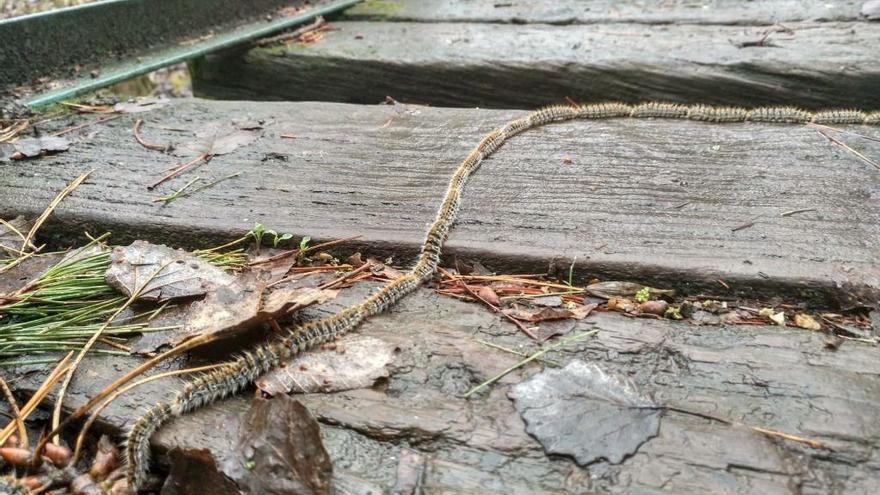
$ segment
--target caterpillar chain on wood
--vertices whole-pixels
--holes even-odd
[[[460,164],[452,176],[434,221],[428,231],[418,259],[410,271],[387,284],[358,304],[346,308],[333,316],[305,323],[289,330],[285,336],[257,346],[219,368],[190,381],[171,402],[158,404],[137,420],[129,434],[126,446],[128,484],[134,492],[142,484],[148,466],[150,437],[169,418],[182,415],[234,394],[250,384],[260,375],[277,366],[283,361],[354,330],[364,319],[382,312],[416,289],[433,275],[439,263],[444,240],[453,224],[460,205],[463,188],[471,174],[508,139],[526,130],[555,122],[577,119],[652,118],[691,120],[718,123],[750,122],[771,123],[863,124],[880,126],[880,111],[870,112],[846,109],[811,112],[792,107],[765,107],[750,109],[650,102],[637,105],[607,103],[578,106],[549,106],[512,121],[488,133]]]

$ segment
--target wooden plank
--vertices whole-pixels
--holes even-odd
[[[371,20],[429,22],[472,22],[574,24],[624,22],[655,24],[681,23],[746,25],[753,24],[769,25],[779,22],[857,20],[864,1],[850,0],[830,2],[822,0],[763,0],[759,2],[744,2],[740,0],[673,0],[650,2],[627,0],[590,0],[523,1],[501,2],[493,0],[367,0],[345,12],[345,18],[351,20]]]
[[[574,259],[576,277],[639,280],[691,293],[704,291],[727,296],[783,296],[831,305],[876,300],[880,283],[880,172],[806,126],[743,124],[717,125],[686,121],[618,120],[568,122],[526,132],[512,139],[484,164],[465,191],[463,207],[446,248],[446,260],[477,259],[495,269],[544,271],[553,258],[566,271]],[[192,140],[190,133],[215,123],[247,118],[265,121],[265,136],[255,143],[217,158],[151,193],[145,188],[181,159],[142,149],[129,134],[135,115],[88,127],[68,152],[37,160],[7,164],[0,180],[0,216],[38,215],[66,183],[90,167],[97,171],[58,207],[45,232],[70,235],[111,230],[117,243],[141,237],[194,247],[242,235],[258,221],[275,230],[324,240],[359,235],[360,248],[404,259],[417,251],[454,168],[486,132],[523,112],[317,103],[271,103],[178,100],[147,115],[143,135],[156,143]],[[241,176],[163,207],[152,200],[195,177],[218,178],[238,172]],[[875,160],[880,154],[880,144],[850,135],[838,136]],[[866,136],[880,137],[880,128],[853,128]],[[803,209],[810,211],[783,216],[787,212]]]
[[[597,314],[575,324],[571,332],[599,329],[597,336],[546,357],[564,363],[577,359],[595,363],[608,372],[632,379],[641,392],[664,404],[822,441],[834,450],[814,450],[798,444],[770,439],[749,430],[676,413],[663,416],[659,436],[642,445],[637,453],[617,466],[602,462],[583,468],[564,456],[548,457],[526,431],[507,394],[508,388],[540,370],[536,364],[509,375],[489,391],[467,401],[460,394],[518,361],[519,357],[479,345],[477,338],[529,352],[536,347],[511,324],[480,306],[449,299],[423,288],[403,301],[394,311],[367,320],[359,332],[399,349],[389,366],[390,378],[381,386],[369,389],[297,396],[323,425],[324,443],[334,461],[337,493],[363,493],[372,486],[390,492],[400,480],[403,463],[420,472],[425,493],[624,493],[871,493],[880,481],[880,465],[874,457],[880,435],[880,364],[875,347],[845,342],[836,352],[824,348],[822,334],[794,328],[738,326],[697,327],[665,321],[624,318],[614,314]],[[154,438],[154,446],[160,454],[175,448],[190,459],[193,479],[241,457],[233,444],[239,422],[250,402],[246,394],[169,423]],[[124,431],[142,408],[167,395],[181,383],[174,379],[147,385],[119,399],[104,411],[102,426],[116,435]],[[132,357],[91,359],[68,391],[69,408],[81,404],[108,382],[136,363]],[[361,283],[324,306],[306,310],[313,318],[366,295],[372,286]],[[9,382],[21,392],[34,391],[43,379],[35,372]]]
[[[794,105],[812,108],[849,106],[880,108],[876,87],[880,87],[880,72],[875,47],[880,45],[880,23],[791,24],[792,34],[776,33],[768,37],[769,46],[736,46],[761,41],[768,29],[727,26],[612,24],[559,26],[458,23],[405,23],[339,22],[321,41],[307,47],[298,44],[260,48],[208,57],[195,65],[194,91],[213,98],[260,100],[315,100],[378,104],[389,95],[401,101],[442,106],[470,106],[508,108],[530,108],[571,98],[585,102],[617,100],[629,101],[662,100],[725,105]]]

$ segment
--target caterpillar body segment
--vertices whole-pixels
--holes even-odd
[[[153,407],[137,420],[128,437],[126,448],[129,486],[135,491],[142,484],[149,460],[149,439],[162,424],[172,417],[184,414],[236,393],[246,387],[262,374],[288,359],[356,329],[363,320],[388,309],[432,277],[439,264],[445,240],[454,223],[460,206],[462,193],[471,174],[479,168],[483,160],[497,150],[510,138],[529,129],[556,122],[574,119],[646,118],[688,120],[716,123],[747,122],[790,124],[816,123],[827,124],[857,124],[880,125],[880,110],[868,113],[857,110],[830,110],[814,113],[791,107],[760,107],[751,109],[654,102],[633,105],[612,102],[577,106],[555,105],[541,109],[507,123],[487,134],[459,165],[451,177],[435,218],[428,229],[418,258],[409,272],[389,282],[359,303],[344,309],[336,315],[298,325],[276,340],[259,345],[230,361],[224,366],[193,379],[179,391],[170,404],[161,403]]]
[[[753,122],[764,123],[787,123],[791,124],[800,123],[806,123],[812,120],[813,114],[795,107],[761,107],[749,110],[749,120]]]
[[[575,108],[576,113],[575,117],[581,119],[607,119],[612,118],[627,117],[631,115],[633,109],[629,104],[614,102],[584,105]]]
[[[634,118],[650,118],[673,119],[686,119],[688,115],[688,107],[680,104],[659,102],[647,102],[632,107],[630,116]]]
[[[814,114],[812,120],[813,123],[828,125],[841,124],[864,124],[867,116],[863,111],[848,109],[844,109],[842,110],[831,110],[821,111]]]
[[[691,120],[716,123],[727,123],[744,122],[748,120],[749,115],[749,111],[743,108],[733,107],[716,107],[705,105],[693,105],[688,108],[687,118]]]

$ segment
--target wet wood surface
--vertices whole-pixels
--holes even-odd
[[[708,293],[728,297],[787,297],[828,306],[875,302],[880,284],[880,177],[877,170],[809,126],[744,124],[714,125],[695,122],[624,119],[556,124],[518,135],[484,163],[464,192],[464,203],[446,248],[446,261],[478,260],[495,270],[545,272],[550,262],[566,272],[573,261],[577,280],[602,279],[633,280],[676,289],[683,293]],[[4,163],[0,182],[0,212],[6,219],[24,214],[35,218],[67,183],[87,169],[95,169],[89,179],[59,205],[44,231],[65,242],[108,230],[117,244],[144,238],[186,247],[202,247],[241,236],[257,222],[278,231],[325,240],[360,235],[351,245],[383,256],[394,255],[404,266],[417,251],[453,170],[484,133],[523,112],[432,108],[402,105],[363,106],[315,103],[257,103],[215,102],[183,99],[149,113],[89,126],[69,136],[74,142],[70,151],[34,160]],[[263,138],[228,155],[222,155],[151,192],[147,188],[171,166],[187,159],[144,149],[130,135],[136,117],[144,117],[143,138],[160,143],[192,141],[192,133],[210,125],[245,119],[264,121]],[[195,178],[218,179],[234,173],[241,175],[166,205],[153,201]],[[869,156],[878,156],[878,144],[855,135],[836,133],[837,138]],[[877,138],[878,129],[853,127],[848,130]]]
[[[740,0],[703,0],[696,2],[689,0],[642,1],[636,0],[589,0],[523,1],[500,2],[496,0],[368,0],[344,12],[343,19],[351,20],[442,22],[580,24],[618,22],[650,24],[697,24],[770,25],[776,23],[806,21],[845,21],[861,19],[863,0],[848,0],[832,2],[817,0],[765,0],[758,2],[744,2]]]
[[[662,417],[659,435],[641,446],[636,454],[617,465],[603,462],[581,467],[565,456],[547,456],[525,427],[507,395],[508,388],[540,370],[542,365],[532,364],[468,400],[461,394],[522,358],[479,344],[477,338],[529,353],[536,347],[512,325],[479,305],[453,300],[422,289],[387,314],[369,319],[358,332],[397,349],[387,368],[390,376],[365,389],[296,396],[320,422],[324,444],[334,463],[335,493],[568,493],[802,493],[871,493],[880,481],[880,466],[874,456],[880,434],[877,412],[880,402],[880,369],[876,347],[847,342],[835,351],[825,347],[823,334],[795,328],[751,326],[698,326],[662,321],[626,318],[615,314],[595,314],[570,326],[570,333],[599,329],[597,335],[545,356],[562,364],[577,359],[595,363],[608,373],[628,378],[658,403],[726,418],[741,424],[772,429],[822,442],[829,449],[818,449],[761,435],[749,429],[671,412]],[[239,492],[223,473],[230,461],[244,462],[234,440],[251,400],[247,393],[172,422],[155,436],[153,444],[158,453],[171,453],[176,466],[187,465],[187,475],[216,488],[216,495]],[[174,378],[148,384],[120,398],[103,412],[101,427],[119,436],[146,405],[168,397],[182,382]],[[68,392],[68,407],[76,407],[138,361],[134,358],[91,358]],[[325,305],[305,310],[308,317],[319,317],[367,294],[371,284],[359,284]],[[20,393],[35,390],[43,376],[33,372],[11,382]],[[155,471],[165,462],[160,454]]]
[[[558,25],[485,23],[371,22],[334,22],[321,40],[305,47],[299,43],[253,48],[209,56],[195,65],[194,91],[199,95],[225,99],[302,101],[311,100],[374,104],[390,96],[404,102],[459,107],[532,108],[570,98],[583,102],[667,100],[722,105],[793,105],[812,108],[843,107],[880,108],[876,89],[880,84],[880,72],[874,47],[880,45],[880,22],[793,23],[780,26],[752,26],[614,23]]]

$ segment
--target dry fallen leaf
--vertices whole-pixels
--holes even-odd
[[[632,313],[637,311],[639,307],[637,303],[629,299],[617,297],[610,297],[607,303],[607,309],[614,311],[618,311],[628,313]]]
[[[586,465],[603,458],[614,464],[620,463],[659,431],[661,412],[649,399],[640,395],[633,384],[625,379],[607,374],[595,364],[573,361],[563,368],[546,370],[515,386],[509,395],[515,402],[515,406],[525,422],[528,433],[535,437],[548,453],[572,456],[579,465]]]
[[[503,312],[521,321],[536,322],[574,318],[575,319],[582,319],[589,315],[596,306],[594,303],[589,305],[581,306],[570,310],[568,309],[549,307],[530,309],[526,309],[516,308],[503,310]]]
[[[270,395],[283,394],[292,392],[301,393],[325,393],[371,387],[377,379],[389,376],[387,365],[393,360],[395,345],[372,337],[353,334],[342,338],[337,345],[343,345],[346,353],[342,354],[336,349],[317,350],[290,360],[260,377],[256,382],[257,388]]]
[[[206,261],[183,250],[176,250],[163,245],[152,244],[138,239],[127,246],[114,247],[111,253],[111,263],[105,275],[106,282],[118,291],[129,296],[140,289],[139,300],[162,302],[173,299],[201,296],[213,288],[234,285],[235,277],[212,265]]]
[[[794,321],[795,325],[801,328],[816,331],[821,330],[821,326],[812,316],[805,314],[796,314],[794,317]]]
[[[759,315],[765,317],[769,319],[775,323],[780,326],[785,326],[786,322],[784,312],[776,312],[771,308],[763,308],[759,311]]]
[[[11,157],[13,159],[36,158],[44,154],[48,154],[66,151],[69,149],[70,143],[66,138],[49,136],[44,136],[37,138],[27,138],[16,141],[13,145],[15,152]]]

